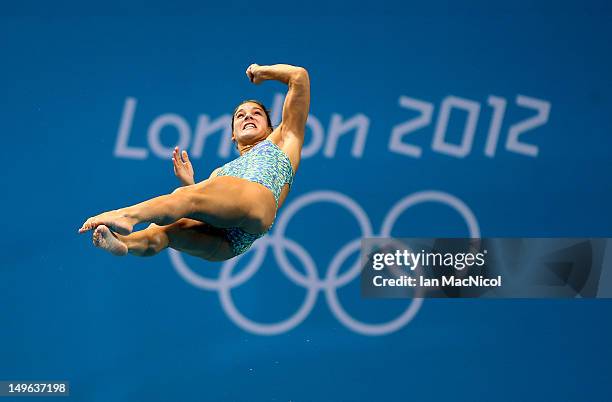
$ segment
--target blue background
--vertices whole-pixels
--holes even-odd
[[[115,258],[93,247],[88,236],[75,234],[86,217],[172,191],[177,186],[170,160],[157,157],[146,144],[149,124],[162,113],[177,113],[194,129],[201,113],[215,118],[230,112],[241,99],[257,98],[270,105],[275,94],[286,90],[280,83],[250,84],[243,73],[248,65],[284,62],[308,67],[312,86],[311,114],[321,121],[326,139],[333,113],[348,119],[361,112],[370,122],[362,158],[351,156],[352,134],[341,137],[333,158],[324,157],[322,150],[303,160],[285,208],[301,196],[319,190],[333,190],[352,198],[367,212],[376,234],[387,212],[402,198],[423,190],[438,190],[459,198],[475,213],[483,237],[611,236],[612,168],[612,10],[605,2],[490,5],[472,1],[461,7],[451,2],[419,3],[301,5],[282,9],[275,3],[213,6],[118,5],[85,10],[66,5],[10,4],[0,19],[0,117],[3,195],[0,259],[0,380],[70,380],[72,401],[214,401],[535,400],[598,401],[611,400],[612,306],[608,300],[426,300],[414,319],[394,333],[369,337],[344,327],[331,312],[322,292],[309,316],[291,331],[271,336],[256,335],[237,326],[225,313],[216,293],[193,287],[175,271],[166,251],[152,258]],[[299,243],[314,259],[321,278],[332,257],[348,242],[361,236],[353,216],[333,204],[319,204],[301,210],[292,220],[285,236]],[[256,276],[231,292],[241,313],[264,324],[279,321],[295,313],[306,292],[284,276],[270,251]],[[460,159],[435,151],[431,145],[441,103],[449,94],[481,104],[472,151]],[[392,234],[407,237],[468,236],[466,224],[455,211],[441,204],[423,203],[403,213]],[[344,307],[355,318],[370,323],[387,322],[402,312],[409,301],[360,299],[358,279],[337,290]],[[423,148],[419,159],[389,151],[392,128],[418,115],[398,105],[402,95],[433,104],[432,123],[403,139]],[[547,101],[551,107],[547,123],[525,134],[520,140],[539,146],[537,158],[505,150],[508,127],[536,113],[515,103],[518,94]],[[129,96],[138,99],[129,145],[150,150],[143,161],[115,156],[114,151],[124,103]],[[486,103],[491,94],[508,100],[495,157],[483,155],[492,109]],[[193,160],[199,180],[228,159],[218,157],[219,134],[208,139],[202,157]],[[446,139],[458,144],[466,114],[452,111]],[[193,271],[216,279],[221,265],[185,257]],[[161,141],[170,148],[179,139],[175,129],[164,128]]]

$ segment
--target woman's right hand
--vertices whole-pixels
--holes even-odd
[[[174,173],[181,183],[181,185],[185,186],[195,184],[194,177],[194,172],[193,167],[190,161],[186,149],[181,152],[178,147],[178,146],[174,148],[172,160],[173,163]]]
[[[246,69],[246,74],[251,82],[255,84],[259,84],[265,80],[263,76],[263,71],[262,67],[267,67],[265,66],[261,66],[257,64],[252,64]]]

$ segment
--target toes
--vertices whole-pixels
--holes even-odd
[[[92,218],[88,218],[79,230],[79,233],[82,233],[92,229],[99,225],[97,223],[96,221],[95,221],[93,217]]]
[[[98,228],[94,231],[93,236],[93,243],[95,246],[99,246],[101,241],[101,234],[100,229],[99,231]]]
[[[105,214],[101,214],[103,215],[89,218],[78,231],[80,233],[86,232],[86,231],[94,229],[100,226],[104,225],[113,231],[122,235],[126,235],[131,234],[132,228],[127,226],[119,219],[113,219],[113,215],[104,217]],[[120,222],[115,222],[117,220]]]
[[[80,233],[84,233],[82,232],[87,231],[87,228],[89,220],[88,218],[82,225],[80,229],[77,231]]]

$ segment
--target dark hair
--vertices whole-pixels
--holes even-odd
[[[263,109],[266,116],[267,122],[270,128],[274,128],[273,127],[270,116],[270,112],[265,106],[263,103],[257,100],[245,100],[238,104],[234,110],[232,114],[231,127],[232,133],[233,131],[233,127],[235,115],[236,111],[238,110],[240,106],[246,103],[252,103],[256,104],[261,108]]]

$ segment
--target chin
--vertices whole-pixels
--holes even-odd
[[[247,133],[243,133],[240,138],[241,142],[242,142],[246,144],[250,144],[256,142],[256,141],[265,139],[268,135],[264,132],[251,132]]]

